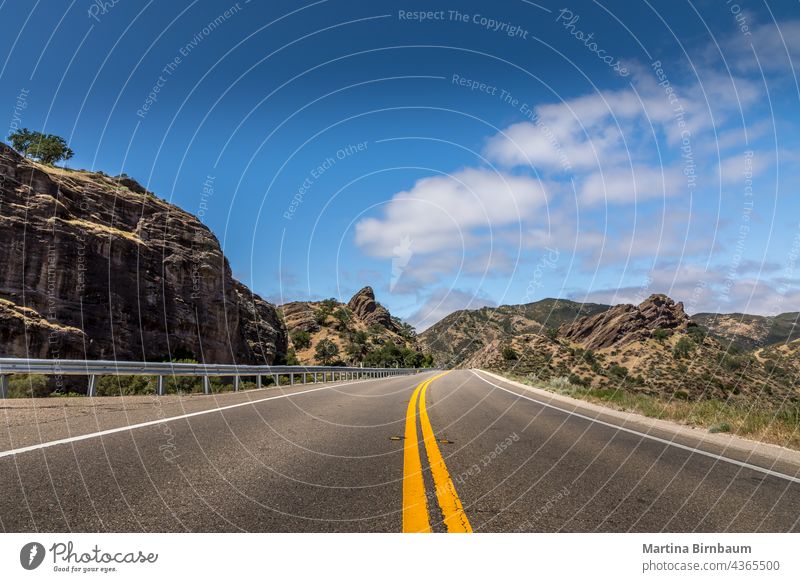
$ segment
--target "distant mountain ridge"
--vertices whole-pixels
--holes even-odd
[[[760,346],[759,341],[776,340],[770,344],[745,351],[732,347],[730,336],[731,316],[689,317],[681,304],[664,295],[654,294],[637,306],[624,304],[613,306],[548,299],[525,305],[458,311],[446,317],[420,335],[420,344],[433,354],[438,365],[468,368],[483,368],[534,377],[542,381],[555,380],[600,390],[619,389],[678,398],[727,398],[767,399],[770,403],[800,401],[800,364],[791,360],[798,355],[800,341],[793,341],[795,314],[784,314],[773,319],[780,324],[768,330],[769,319],[758,316],[747,316],[747,324],[735,328],[740,345]]]

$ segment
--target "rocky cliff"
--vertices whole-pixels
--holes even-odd
[[[373,289],[367,285],[354,295],[346,306],[352,311],[355,316],[368,325],[376,324],[383,327],[389,331],[397,333],[399,329],[398,325],[393,321],[390,312],[376,301]]]
[[[599,314],[581,318],[571,323],[562,325],[559,329],[559,335],[565,339],[579,344],[586,349],[599,349],[626,344],[650,338],[658,329],[667,335],[686,330],[690,322],[682,303],[677,303],[664,294],[654,294],[637,306],[626,304],[617,305]]]
[[[101,174],[48,167],[23,158],[6,145],[0,143],[0,356],[137,360],[157,360],[183,356],[214,363],[272,363],[282,358],[288,348],[285,330],[274,307],[237,282],[215,236],[196,217],[160,199],[129,178],[111,178]]]

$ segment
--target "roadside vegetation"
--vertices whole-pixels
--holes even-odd
[[[660,397],[608,387],[598,388],[587,387],[576,382],[574,378],[564,377],[541,380],[533,376],[522,376],[504,372],[506,377],[531,386],[578,399],[604,405],[617,410],[633,412],[649,417],[707,429],[712,433],[729,433],[759,441],[771,443],[800,450],[800,404],[789,402],[779,405],[770,405],[765,402],[747,403],[740,400],[703,399],[691,401],[687,393],[678,390],[670,397]]]

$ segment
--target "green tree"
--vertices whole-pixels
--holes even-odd
[[[25,156],[39,161],[45,164],[52,165],[60,161],[65,161],[71,159],[75,153],[68,146],[66,141],[62,137],[51,134],[44,134],[36,131],[32,132],[25,128],[10,134],[9,138],[14,148]]]
[[[412,341],[416,338],[417,334],[415,328],[411,325],[409,323],[405,322],[398,317],[392,316],[392,320],[398,328],[398,334],[406,340]]]
[[[300,350],[308,348],[311,344],[311,335],[307,331],[301,330],[297,330],[291,334],[292,343],[295,348]]]
[[[322,339],[317,345],[315,349],[315,358],[323,365],[329,365],[332,360],[339,354],[339,348],[331,339]]]

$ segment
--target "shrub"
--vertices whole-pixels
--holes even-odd
[[[314,313],[314,318],[315,322],[319,325],[324,325],[327,319],[331,312],[323,307],[319,307]]]
[[[98,376],[96,388],[98,396],[121,396],[141,394],[150,394],[155,393],[156,381],[154,377],[146,376]]]
[[[681,337],[673,348],[673,357],[677,359],[688,357],[694,348],[694,343],[690,339],[686,337]]]
[[[291,334],[291,338],[293,346],[297,349],[301,350],[310,347],[311,343],[311,335],[307,331],[301,330],[297,330]]]
[[[588,387],[591,385],[590,379],[581,377],[576,374],[571,373],[568,378],[570,383],[577,386]]]
[[[10,376],[8,385],[9,389],[9,397],[39,397],[49,395],[51,391],[46,375],[30,374],[15,374]]]
[[[512,361],[518,359],[518,355],[516,351],[510,346],[505,346],[502,350],[502,357],[507,361]]]
[[[670,334],[666,329],[660,328],[656,328],[652,333],[652,337],[658,341],[664,342],[669,336]]]
[[[701,345],[705,339],[707,337],[708,333],[706,329],[700,326],[694,325],[690,325],[687,329],[687,333],[689,336],[696,344]]]
[[[709,433],[726,433],[731,432],[732,428],[728,423],[724,422],[713,426],[709,428]]]
[[[609,374],[615,378],[624,379],[628,374],[628,370],[626,367],[617,365],[618,364],[612,364],[609,369]]]
[[[673,395],[673,397],[677,400],[681,400],[688,401],[689,399],[689,394],[687,391],[683,390],[676,390]]]

